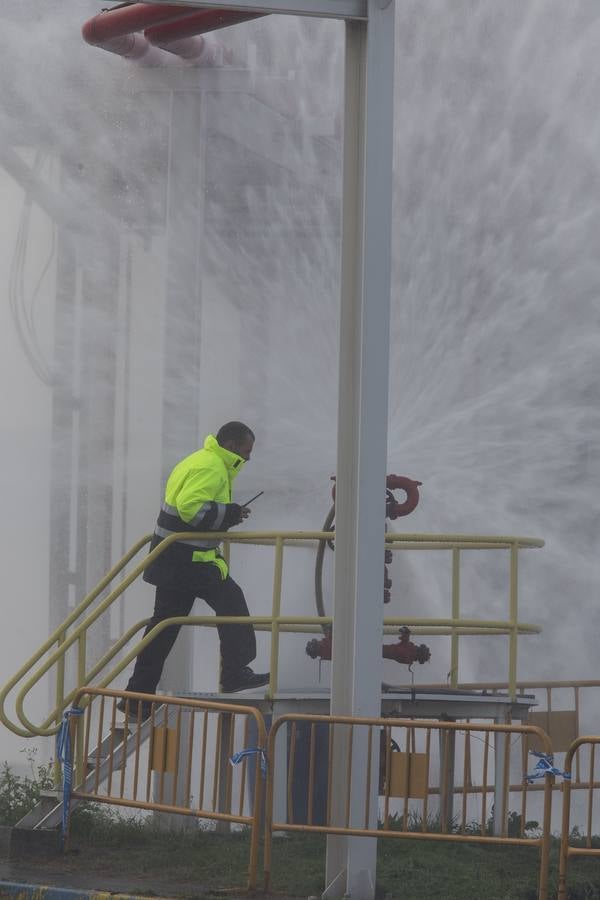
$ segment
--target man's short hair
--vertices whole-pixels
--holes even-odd
[[[223,425],[217,433],[216,437],[217,441],[221,446],[230,441],[237,443],[244,440],[248,436],[255,441],[255,436],[253,432],[248,426],[241,422],[237,421],[230,421]]]

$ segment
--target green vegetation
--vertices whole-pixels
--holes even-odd
[[[13,825],[35,806],[40,797],[40,791],[53,788],[53,769],[52,764],[45,765],[36,763],[37,748],[20,751],[25,754],[29,769],[29,775],[19,776],[14,774],[5,760],[0,769],[0,825]]]

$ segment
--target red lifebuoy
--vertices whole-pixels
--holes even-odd
[[[388,502],[386,505],[386,517],[393,520],[407,515],[414,511],[420,500],[419,487],[423,482],[413,480],[407,477],[392,474],[387,476],[386,483],[386,487],[388,490]],[[406,500],[402,503],[397,502],[391,492],[397,489],[402,490],[406,493]]]

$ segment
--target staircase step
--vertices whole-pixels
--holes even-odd
[[[44,789],[40,791],[40,799],[53,799],[55,803],[62,798],[63,793],[62,789],[56,788],[54,789]]]
[[[115,748],[123,743],[125,736],[125,731],[124,727],[117,728],[102,739],[101,743],[94,749],[90,755],[90,757],[95,754],[106,755],[112,745]]]
[[[49,790],[41,792],[40,799],[34,808],[27,813],[15,826],[18,829],[31,829],[36,827],[41,820],[45,818],[48,814],[60,804],[62,800],[62,791],[55,791]]]

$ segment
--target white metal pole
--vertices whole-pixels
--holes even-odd
[[[331,712],[365,717],[379,715],[381,702],[385,504],[385,479],[387,454],[393,133],[394,31],[394,0],[369,0],[367,21],[346,22],[346,48],[341,301],[333,657]],[[340,897],[345,894],[363,900],[374,897],[377,839],[328,837],[325,897]],[[360,825],[366,790],[366,742],[354,741],[350,823]],[[347,774],[347,747],[336,739],[332,767],[334,816],[342,822]],[[371,825],[377,825],[378,746],[376,741],[371,777]]]

